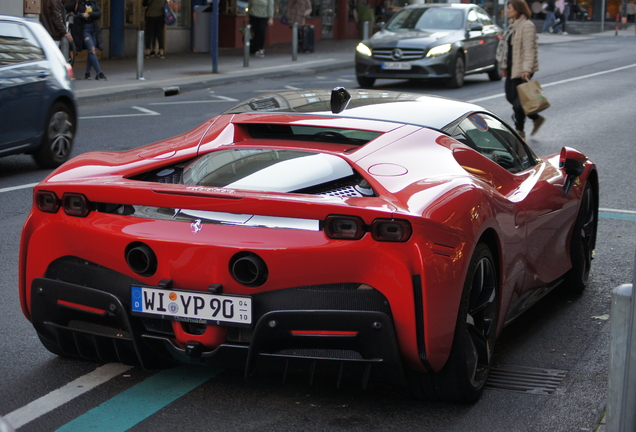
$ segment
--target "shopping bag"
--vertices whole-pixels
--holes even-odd
[[[538,113],[550,107],[550,104],[539,82],[535,80],[535,81],[529,80],[517,86],[517,90],[521,104],[526,115],[530,115]]]
[[[172,25],[176,22],[176,18],[167,1],[165,1],[164,4],[163,9],[165,21],[167,25]]]

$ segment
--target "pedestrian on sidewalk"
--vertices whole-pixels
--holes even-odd
[[[61,41],[64,37],[69,43],[73,42],[72,35],[67,30],[66,12],[63,0],[42,0],[41,7],[42,12],[39,17],[41,23],[59,47],[61,47]]]
[[[310,16],[312,9],[312,5],[310,0],[289,0],[289,1],[285,15],[286,16],[288,25],[292,28],[294,23],[298,23],[298,28],[302,28],[305,24],[306,18]]]
[[[520,101],[517,89],[518,85],[532,78],[533,74],[539,70],[538,55],[538,49],[535,24],[530,20],[532,13],[525,0],[508,0],[506,12],[510,22],[499,43],[496,56],[500,66],[502,75],[505,79],[505,92],[507,101],[512,104],[515,127],[518,134],[521,138],[525,139],[524,125],[526,116]],[[545,118],[537,114],[527,116],[533,121],[533,129],[530,135],[535,135],[545,121]]]
[[[165,48],[164,33],[165,21],[163,9],[165,0],[143,0],[142,5],[145,9],[145,57],[154,57],[155,55],[154,47],[156,42],[158,45],[157,55],[161,58],[165,58]]]
[[[248,14],[249,20],[252,30],[252,38],[250,44],[250,52],[259,57],[264,57],[264,47],[267,27],[273,25],[274,7],[274,0],[249,0],[248,5]]]
[[[544,24],[542,29],[542,33],[545,33],[556,24],[555,10],[556,8],[555,0],[547,0],[544,4],[543,9],[546,16]]]
[[[65,5],[67,11],[74,14],[73,24],[71,30],[77,52],[81,52],[83,49],[87,49],[87,63],[85,75],[85,79],[91,79],[91,69],[94,68],[96,72],[95,80],[108,80],[101,69],[97,56],[97,50],[103,50],[103,42],[100,21],[102,13],[95,1],[91,0],[74,0]]]

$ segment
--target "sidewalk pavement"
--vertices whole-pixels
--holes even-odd
[[[92,104],[125,99],[134,99],[195,90],[213,86],[233,84],[265,77],[280,77],[300,75],[311,75],[332,70],[347,69],[354,74],[354,54],[358,39],[325,39],[315,41],[315,53],[298,53],[296,62],[292,60],[291,44],[280,44],[266,47],[264,58],[249,56],[249,65],[245,68],[244,63],[243,49],[219,49],[217,73],[213,73],[212,57],[210,53],[187,53],[167,54],[165,59],[155,58],[144,59],[142,76],[143,80],[137,79],[137,58],[111,59],[101,59],[100,64],[109,81],[84,80],[85,62],[76,62],[74,66],[75,82],[75,94],[80,104]],[[540,33],[537,40],[540,45],[589,40],[601,36],[616,36],[616,30],[588,35],[561,35]],[[634,25],[630,25],[627,29],[618,31],[618,37],[635,36]]]

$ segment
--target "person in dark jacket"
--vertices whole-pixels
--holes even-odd
[[[69,42],[73,42],[73,39],[70,33],[68,33],[66,25],[66,13],[63,0],[42,0],[41,7],[42,12],[39,17],[40,21],[44,27],[51,36],[55,42],[59,45],[62,38],[66,38]]]
[[[91,69],[94,68],[96,72],[95,80],[108,80],[101,69],[97,56],[97,50],[103,50],[103,42],[102,38],[100,20],[102,13],[94,0],[73,0],[65,6],[67,11],[73,14],[72,36],[78,52],[86,49],[88,53],[85,79],[91,79]]]
[[[155,57],[155,52],[153,48],[156,40],[158,44],[158,55],[160,58],[164,58],[164,47],[165,49],[164,35],[165,21],[163,9],[164,4],[164,0],[143,0],[142,5],[145,9],[145,57]]]

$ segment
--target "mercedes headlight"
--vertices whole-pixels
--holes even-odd
[[[450,44],[443,44],[430,49],[426,55],[426,57],[438,57],[447,54],[451,51],[452,45]]]
[[[372,56],[372,52],[370,48],[364,44],[363,43],[359,43],[356,48],[356,50],[360,55],[370,57]]]

